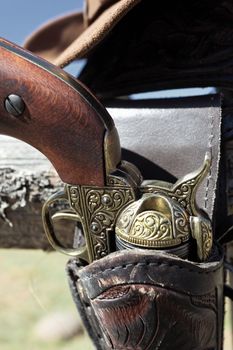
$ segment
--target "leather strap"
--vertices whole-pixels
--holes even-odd
[[[210,217],[212,217],[215,204],[215,199],[217,186],[220,157],[221,121],[222,119],[220,95],[203,96],[173,99],[134,101],[114,101],[108,104],[108,110],[113,118],[120,136],[121,144],[123,148],[123,159],[127,160],[135,164],[141,171],[144,179],[153,179],[166,181],[174,183],[177,179],[197,169],[202,165],[204,157],[207,152],[211,154],[212,160],[211,169],[207,178],[204,182],[198,193],[198,202],[199,206],[207,211]]]

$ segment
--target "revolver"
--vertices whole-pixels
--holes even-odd
[[[121,159],[121,149],[118,134],[113,120],[104,107],[82,83],[61,69],[6,40],[0,38],[0,94],[1,98],[0,111],[0,133],[17,138],[33,146],[43,153],[51,161],[64,184],[64,189],[47,200],[43,207],[42,218],[45,232],[50,243],[58,251],[80,259],[88,264],[104,257],[117,250],[134,249],[161,250],[174,254],[182,258],[187,258],[199,261],[206,261],[210,254],[213,242],[211,222],[206,213],[199,208],[196,202],[196,193],[201,182],[209,171],[211,160],[208,154],[200,168],[185,176],[173,184],[160,181],[143,181],[140,171],[132,164]],[[85,244],[77,248],[65,248],[59,240],[54,229],[54,221],[61,220],[72,220],[81,224]],[[58,202],[66,202],[66,208],[52,213],[51,209]]]

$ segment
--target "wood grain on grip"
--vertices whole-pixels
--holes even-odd
[[[46,155],[53,164],[62,180],[67,183],[74,184],[96,185],[101,186],[105,184],[105,166],[104,141],[106,134],[114,132],[114,123],[106,110],[84,86],[71,76],[59,68],[4,40],[0,38],[0,133],[20,139],[30,144]],[[15,94],[21,96],[26,106],[24,113],[18,117],[11,116],[5,109],[4,102],[6,97],[11,94]],[[116,142],[116,147],[120,146]]]

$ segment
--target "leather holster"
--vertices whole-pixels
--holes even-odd
[[[198,263],[182,259],[162,251],[137,249],[116,252],[87,266],[83,266],[80,261],[72,260],[68,263],[67,269],[72,295],[89,333],[97,349],[138,350],[171,349],[178,350],[222,350],[223,332],[223,288],[224,282],[223,253],[215,243],[211,256],[206,263]],[[109,108],[119,131],[124,157],[138,166],[146,179],[151,178],[172,182],[199,166],[206,152],[211,152],[212,163],[210,172],[198,194],[198,205],[205,209],[215,224],[215,237],[219,236],[216,229],[215,211],[219,177],[221,128],[221,117],[220,99],[218,95],[181,99],[169,99],[162,101],[132,101],[112,103]]]
[[[170,349],[189,350],[220,350],[222,346],[223,302],[223,284],[224,280],[222,255],[218,248],[215,248],[215,257],[212,256],[213,261],[201,264],[196,264],[165,253],[138,250],[132,251],[122,251],[114,253],[85,267],[80,266],[75,260],[71,260],[68,265],[68,273],[70,280],[70,285],[74,299],[88,331],[98,350],[116,349],[121,350],[152,350],[157,349],[166,350]]]

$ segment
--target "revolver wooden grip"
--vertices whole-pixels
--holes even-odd
[[[101,186],[105,185],[106,175],[117,166],[120,161],[120,147],[117,133],[112,120],[106,110],[88,90],[79,82],[61,69],[17,46],[3,39],[0,39],[0,133],[17,138],[33,146],[46,155],[55,167],[59,175],[64,182],[71,184],[76,184]],[[12,115],[6,108],[6,99],[12,94],[20,96],[25,106],[23,113],[17,116]]]

